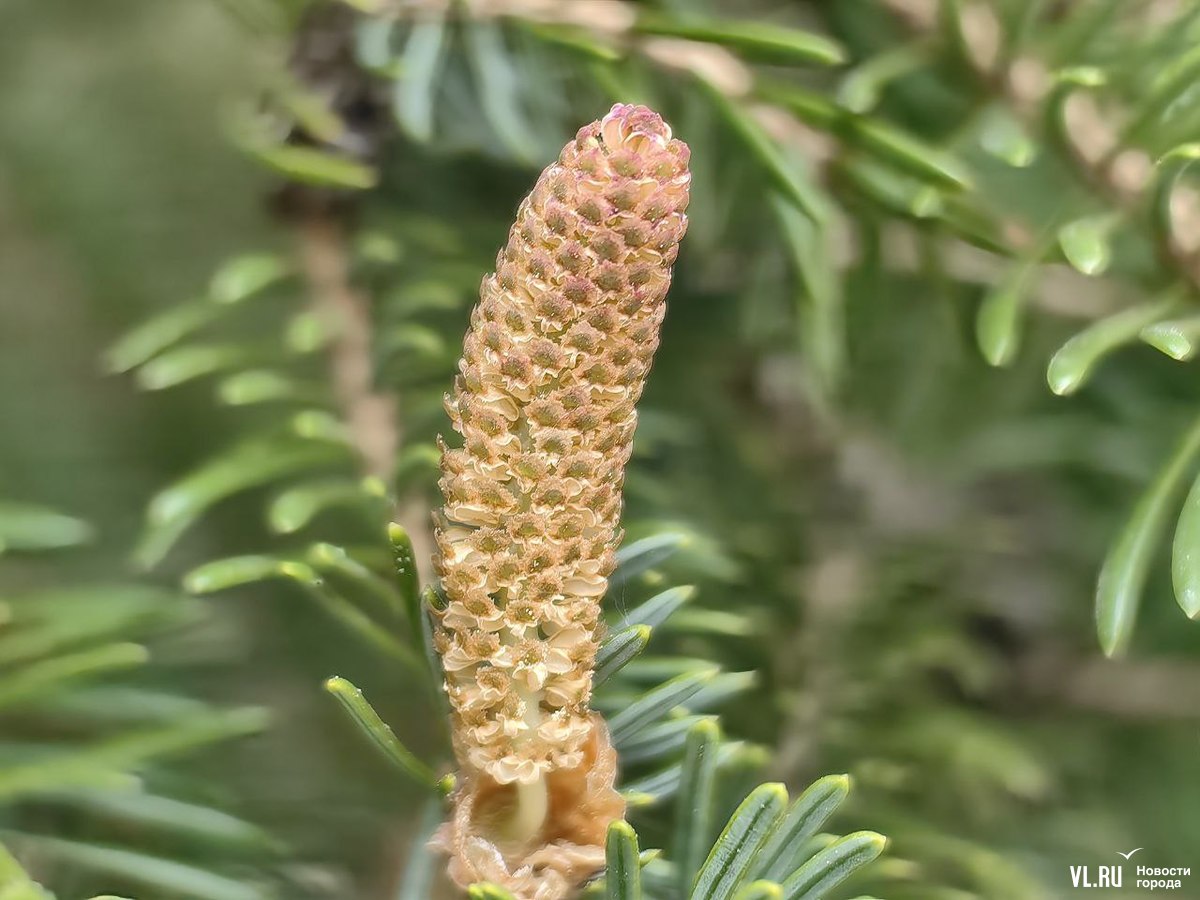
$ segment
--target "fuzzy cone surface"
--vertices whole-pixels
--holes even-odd
[[[603,864],[604,829],[625,810],[615,786],[616,758],[603,723],[589,708],[601,620],[600,607],[619,543],[624,469],[632,450],[637,404],[657,346],[672,269],[684,233],[689,192],[688,150],[657,114],[645,107],[618,104],[602,119],[582,128],[523,201],[494,273],[485,278],[465,341],[459,376],[445,406],[462,447],[442,446],[444,508],[437,521],[438,571],[448,602],[436,615],[435,640],[445,671],[460,778],[454,814],[436,840],[451,856],[451,874],[462,886],[484,879],[502,884],[523,900],[557,900]],[[545,819],[533,837],[506,835],[504,823],[529,787],[547,791]]]

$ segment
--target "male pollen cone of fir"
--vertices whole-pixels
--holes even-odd
[[[450,874],[462,885],[484,880],[504,884],[521,900],[558,900],[602,865],[605,828],[625,811],[615,787],[616,757],[602,719],[588,709],[601,624],[600,607],[619,542],[624,469],[632,450],[637,404],[657,346],[671,272],[687,222],[689,152],[658,114],[644,107],[618,103],[604,118],[581,129],[522,202],[494,273],[484,278],[447,411],[463,447],[442,447],[444,510],[437,518],[438,570],[447,602],[435,615],[435,641],[445,672],[460,779],[453,816],[435,842],[451,854]]]

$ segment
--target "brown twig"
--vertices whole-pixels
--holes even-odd
[[[336,402],[365,475],[377,478],[390,488],[402,437],[395,396],[380,390],[375,383],[373,356],[373,328],[370,299],[353,285],[349,269],[345,224],[335,212],[316,209],[298,219],[300,263],[310,290],[313,308],[333,334],[329,351],[330,375]],[[433,548],[428,508],[416,497],[399,497],[393,517],[408,530],[422,582],[429,583]]]
[[[334,217],[315,214],[302,221],[300,235],[302,260],[316,313],[334,335],[330,350],[330,371],[335,397],[350,432],[351,442],[360,456],[365,474],[388,481],[394,465],[399,439],[393,399],[375,389],[372,358],[372,329],[368,299],[351,286],[345,256],[343,227]]]

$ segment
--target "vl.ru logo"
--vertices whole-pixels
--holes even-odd
[[[1119,865],[1100,865],[1093,869],[1086,865],[1071,865],[1070,870],[1072,886],[1076,888],[1121,888],[1123,881],[1123,868]]]
[[[1073,865],[1069,867],[1073,888],[1122,888],[1124,879],[1124,870],[1121,864],[1091,867],[1086,865]],[[1153,891],[1160,890],[1176,890],[1182,888],[1182,879],[1191,876],[1190,867],[1172,867],[1166,868],[1137,865],[1135,887]],[[1128,861],[1143,848],[1136,848],[1127,852],[1117,851],[1118,855]]]
[[[1087,865],[1081,866],[1070,866],[1072,883],[1073,887],[1080,888],[1100,887],[1105,888],[1121,888],[1123,881],[1123,869],[1121,865],[1103,865],[1096,867],[1094,874]],[[1118,855],[1128,860],[1143,848],[1137,848],[1128,852],[1117,851]]]

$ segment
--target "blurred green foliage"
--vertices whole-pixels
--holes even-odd
[[[1200,840],[1200,785],[1193,773],[1200,698],[1200,578],[1197,395],[1189,364],[1197,337],[1196,155],[1200,14],[1193,3],[991,0],[502,5],[511,15],[478,19],[466,3],[432,15],[406,3],[42,3],[9,3],[0,30],[0,591],[0,734],[0,826],[26,867],[64,898],[113,889],[143,897],[433,897],[436,864],[423,854],[447,757],[421,632],[421,534],[435,500],[436,436],[468,311],[521,196],[573,130],[619,100],[651,103],[693,148],[691,217],[626,488],[627,566],[609,594],[611,678],[597,704],[621,719],[633,825],[610,833],[607,896],[683,897],[690,881],[711,895],[824,896],[823,865],[878,853],[877,837],[824,835],[809,806],[846,794],[834,771],[856,782],[837,826],[887,833],[889,854],[828,896],[1021,899],[1062,895],[1071,865],[1111,863],[1113,850],[1143,846],[1146,865],[1185,865]],[[246,704],[275,711],[265,734],[180,758],[106,757],[103,777],[143,777],[142,791],[26,780],[72,747],[104,747],[102,731]],[[312,257],[332,247],[371,339],[372,384],[338,380],[345,340]],[[354,409],[376,395],[398,411],[384,465],[367,452]],[[331,674],[330,689],[422,788],[372,751],[319,688]],[[753,830],[763,820],[795,824],[787,852]],[[720,847],[761,851],[731,876]],[[30,635],[69,634],[31,652]]]

